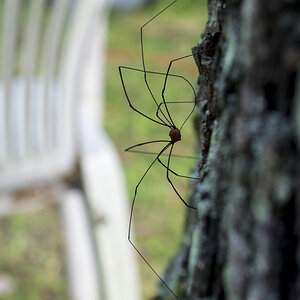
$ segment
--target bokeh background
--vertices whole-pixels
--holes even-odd
[[[0,290],[2,285],[4,293],[0,294],[0,299],[11,300],[68,299],[67,292],[63,252],[64,247],[56,203],[46,193],[43,207],[26,208],[26,213],[0,216]],[[141,68],[140,35],[140,27],[158,11],[170,2],[164,1],[150,1],[139,7],[128,10],[114,8],[110,15],[107,37],[105,107],[105,128],[117,147],[122,161],[130,200],[132,200],[134,188],[149,164],[154,156],[131,153],[124,153],[124,149],[137,143],[163,138],[168,140],[168,130],[146,120],[130,109],[123,92],[118,71],[120,65]],[[183,226],[184,214],[184,207],[167,182],[165,169],[157,164],[151,170],[139,190],[134,216],[135,241],[138,247],[157,271],[161,274],[178,246]],[[165,72],[171,59],[189,54],[192,46],[198,43],[207,18],[207,9],[204,1],[181,0],[145,28],[144,34],[146,69],[154,71]],[[132,98],[145,113],[153,114],[153,109],[140,74],[127,72],[124,76]],[[157,279],[144,262],[138,257],[143,299],[148,299],[155,294]],[[179,155],[193,155],[193,124],[192,118],[186,123],[183,141],[176,150]],[[197,71],[191,58],[174,66],[174,73],[186,76],[193,84],[197,80]],[[193,95],[186,90],[186,86],[170,80],[167,93],[167,99],[180,99],[188,94],[188,100],[193,100]],[[193,159],[174,159],[173,166],[187,175],[196,163]],[[159,75],[149,79],[155,94],[159,96],[164,78]],[[182,119],[190,108],[174,106],[173,111],[174,118]],[[175,184],[186,199],[187,196],[187,181],[179,181]],[[27,195],[21,194],[19,199],[29,198],[34,199],[35,195]],[[151,151],[156,152],[160,149],[153,147]]]

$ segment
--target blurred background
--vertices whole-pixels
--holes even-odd
[[[56,194],[45,189],[29,189],[24,186],[14,194],[14,205],[8,204],[7,191],[1,196],[0,217],[0,300],[69,299],[66,275],[65,249],[66,245],[58,203],[54,198]],[[145,155],[134,153],[124,153],[124,149],[138,143],[159,139],[168,139],[168,130],[143,118],[129,108],[121,84],[118,69],[119,65],[141,68],[140,27],[155,14],[171,2],[166,0],[156,1],[118,0],[113,7],[106,6],[107,14],[103,17],[108,23],[103,25],[102,36],[107,29],[105,50],[98,53],[104,57],[99,61],[103,74],[99,78],[104,80],[103,90],[100,94],[105,104],[99,106],[101,120],[103,115],[103,127],[113,142],[121,159],[130,203],[133,197],[134,188],[153,159],[154,155]],[[158,273],[162,274],[169,260],[175,252],[179,244],[184,220],[184,206],[171,188],[166,177],[166,170],[157,164],[150,171],[139,190],[134,215],[134,235],[137,246]],[[207,18],[207,8],[204,0],[179,0],[178,2],[147,26],[144,31],[144,42],[146,69],[159,72],[166,72],[170,60],[189,54],[192,47],[198,43]],[[124,72],[124,81],[132,100],[145,114],[154,115],[155,109],[149,100],[149,95],[143,82],[142,72]],[[155,293],[157,279],[147,265],[136,255],[140,280],[142,299],[150,299]],[[193,101],[193,94],[190,88],[180,81],[169,79],[166,96],[169,101]],[[184,127],[183,140],[173,154],[190,157],[194,156],[193,133],[193,122],[191,117]],[[197,77],[197,71],[191,58],[175,64],[172,73],[184,76],[194,84]],[[197,160],[174,156],[171,168],[188,176]],[[193,107],[185,104],[171,107],[173,117],[180,125]],[[159,97],[165,77],[158,75],[148,77],[154,94]],[[187,195],[188,182],[184,180],[178,181],[173,177],[174,182],[185,199]],[[66,179],[73,187],[79,185],[77,171]],[[21,16],[29,10],[30,1],[22,0]],[[3,17],[5,9],[4,0],[0,0],[0,12]],[[145,149],[157,153],[163,146]],[[16,54],[20,62],[25,54],[21,52]],[[1,67],[5,69],[6,60],[2,58]],[[4,98],[0,88],[1,102]],[[43,27],[49,22],[46,17]],[[1,79],[4,83],[6,77],[2,75]],[[47,5],[51,6],[52,1],[48,0]],[[13,73],[19,67],[15,64]],[[125,231],[124,239],[128,238]],[[0,108],[4,111],[3,104]]]

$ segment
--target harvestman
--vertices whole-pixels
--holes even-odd
[[[159,143],[165,143],[164,147],[160,151],[152,162],[148,167],[139,181],[136,185],[131,207],[128,232],[128,240],[140,256],[169,291],[173,294],[175,298],[179,300],[178,296],[177,296],[158,273],[157,273],[144,256],[137,248],[131,240],[131,230],[134,207],[139,186],[148,172],[157,160],[166,170],[166,177],[172,188],[185,206],[191,209],[196,209],[196,207],[189,205],[179,193],[170,178],[170,173],[182,178],[193,179],[198,180],[199,178],[181,175],[175,172],[170,169],[170,163],[174,146],[178,142],[181,140],[181,131],[183,127],[192,114],[198,101],[178,102],[165,101],[165,93],[168,77],[182,78],[192,89],[193,94],[196,100],[196,93],[191,83],[184,77],[179,75],[171,74],[170,70],[174,62],[187,58],[192,57],[192,54],[187,55],[174,59],[169,62],[168,68],[166,73],[150,71],[146,70],[144,54],[143,33],[143,29],[151,22],[171,6],[179,0],[175,0],[155,15],[143,25],[140,29],[141,56],[142,60],[143,69],[139,69],[126,66],[119,66],[119,72],[124,92],[129,105],[132,109],[144,117],[162,126],[168,127],[170,130],[169,134],[170,140],[158,140],[145,142],[137,144],[126,149],[126,151],[141,153],[140,151],[134,149],[148,144]],[[136,72],[140,72],[144,74],[144,81],[148,91],[156,107],[156,115],[157,119],[153,118],[134,107],[128,95],[123,77],[122,70],[124,69]],[[191,111],[183,122],[179,128],[175,125],[167,105],[172,103],[194,103]],[[147,80],[147,74],[163,75],[165,77],[163,87],[161,93],[162,100],[159,104],[154,95]],[[167,164],[163,163],[160,158],[169,147],[170,151],[167,160]],[[145,153],[155,154],[150,152],[142,152]],[[165,107],[165,112],[161,109]]]

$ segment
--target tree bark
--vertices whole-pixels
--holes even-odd
[[[300,258],[300,174],[299,170],[300,126],[300,0],[208,0],[209,18],[200,43],[192,49],[199,72],[197,100],[202,100],[198,106],[201,113],[196,120],[197,143],[201,160],[198,166],[200,181],[192,185],[190,201],[198,210],[187,210],[184,234],[180,248],[166,271],[165,278],[169,285],[181,300],[227,299],[234,300],[277,300],[300,299],[300,278],[299,274]],[[174,299],[173,295],[161,285],[156,299]]]

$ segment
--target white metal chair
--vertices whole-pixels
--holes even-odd
[[[66,239],[67,256],[71,298],[78,300],[100,300],[139,299],[135,260],[126,239],[128,214],[127,201],[119,160],[112,144],[101,128],[101,101],[103,94],[104,41],[109,0],[0,0],[1,25],[0,32],[0,166],[0,200],[25,188],[47,186],[47,188],[58,187],[62,217]],[[64,179],[77,170],[75,166],[79,166],[83,189],[65,183]]]

